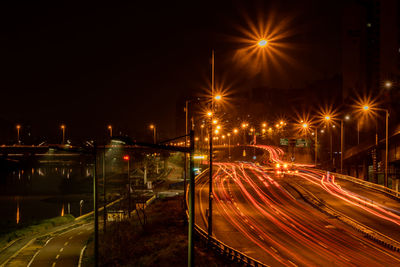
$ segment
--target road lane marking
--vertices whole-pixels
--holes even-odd
[[[275,253],[279,253],[278,252],[274,247],[270,246],[270,247]]]
[[[70,239],[68,240],[70,240],[74,237],[72,236],[68,238]]]
[[[64,243],[64,246],[67,246],[68,245],[68,241]]]
[[[58,251],[61,252],[62,252],[64,248],[62,248]]]
[[[82,249],[80,253],[79,262],[78,263],[78,267],[81,267],[82,262],[83,254],[86,248],[86,244]]]
[[[56,262],[53,262],[52,267],[54,267],[56,264]]]
[[[56,261],[60,256],[58,253],[56,256]]]
[[[51,237],[51,238],[47,240],[44,246],[45,246],[55,237]]]
[[[28,264],[27,267],[30,267],[34,260],[37,255],[39,254],[40,250],[40,248],[34,255]]]

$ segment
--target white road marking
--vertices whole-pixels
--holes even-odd
[[[56,261],[60,256],[58,253],[56,256]]]
[[[83,254],[86,248],[86,244],[82,249],[80,253],[79,262],[78,263],[78,267],[81,267],[82,262]]]
[[[62,248],[58,251],[61,252],[62,252],[64,248]]]
[[[64,243],[64,246],[67,246],[68,245],[68,241]]]
[[[70,239],[68,240],[70,240],[74,237],[72,236],[68,238]]]
[[[53,238],[52,236],[51,238],[47,240],[44,246],[46,246]]]
[[[54,267],[56,264],[56,262],[53,262],[52,267]]]
[[[34,255],[28,264],[27,267],[31,267],[30,266],[34,260],[37,255],[39,254],[40,250],[40,248]]]

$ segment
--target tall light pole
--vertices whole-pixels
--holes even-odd
[[[376,108],[373,109],[379,111],[384,111],[386,116],[385,117],[385,140],[385,166],[384,185],[386,187],[388,187],[388,141],[389,135],[388,137],[389,125],[389,113],[388,109]],[[370,110],[370,106],[369,105],[365,105],[361,108],[366,112]],[[377,136],[376,139],[377,141]]]
[[[229,133],[227,133],[228,139],[228,158],[230,161],[231,157],[231,153],[230,144],[230,140],[231,134]]]
[[[155,124],[151,124],[150,127],[151,130],[153,130],[153,141],[155,145],[157,143],[156,132],[156,125]]]
[[[61,125],[62,135],[62,143],[64,146],[65,142],[65,130],[66,126],[63,124]]]
[[[16,124],[17,134],[17,143],[20,144],[20,130],[21,126],[18,124],[17,126]]]
[[[213,123],[214,103],[214,50],[212,50],[211,67],[212,68],[211,73],[211,106],[210,119],[209,140],[209,202],[208,223],[208,239],[209,243],[210,243],[212,235],[212,203],[213,197],[212,188],[212,166],[213,162],[212,155],[213,157],[212,136],[213,129],[212,125]]]
[[[126,162],[127,160],[127,169],[128,187],[128,191],[127,189],[128,197],[128,216],[130,219],[131,215],[131,191],[131,187],[130,170],[130,156],[128,155],[123,156],[123,158]]]
[[[110,137],[111,139],[113,135],[113,130],[112,125],[108,125],[108,127],[107,127],[109,131]]]
[[[317,164],[318,148],[318,130],[316,126],[315,128],[315,160],[314,158],[315,164],[315,168],[317,168]]]

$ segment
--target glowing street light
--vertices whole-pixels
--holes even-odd
[[[236,127],[234,130],[233,128],[233,133],[236,134],[238,133],[238,129]]]
[[[362,107],[364,111],[367,111],[371,108],[367,105],[365,105]]]
[[[213,98],[218,101],[222,99],[222,96],[218,94],[219,95],[217,95]]]
[[[111,125],[107,125],[109,126],[107,127],[110,133],[110,137],[114,136],[113,135],[112,130],[112,126]]]
[[[155,145],[157,141],[156,138],[156,125],[152,124],[148,127],[152,130],[153,130],[153,139]]]
[[[64,146],[65,142],[65,129],[66,127],[63,123],[60,127],[62,130],[62,143]]]
[[[385,87],[388,89],[390,89],[392,86],[392,82],[390,81],[386,81],[385,83]]]
[[[303,123],[302,126],[305,130],[306,129],[308,128],[308,124],[307,123]]]
[[[258,46],[261,47],[265,47],[267,44],[268,43],[267,40],[263,39],[261,39],[260,41],[259,39]]]
[[[21,126],[18,124],[17,126],[16,124],[17,134],[17,143],[20,144],[20,130]]]
[[[208,117],[211,117],[212,116],[212,112],[210,111],[208,111],[207,114]]]

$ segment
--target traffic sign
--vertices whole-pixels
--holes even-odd
[[[288,146],[289,143],[288,139],[282,138],[280,140],[280,145],[287,146]]]

